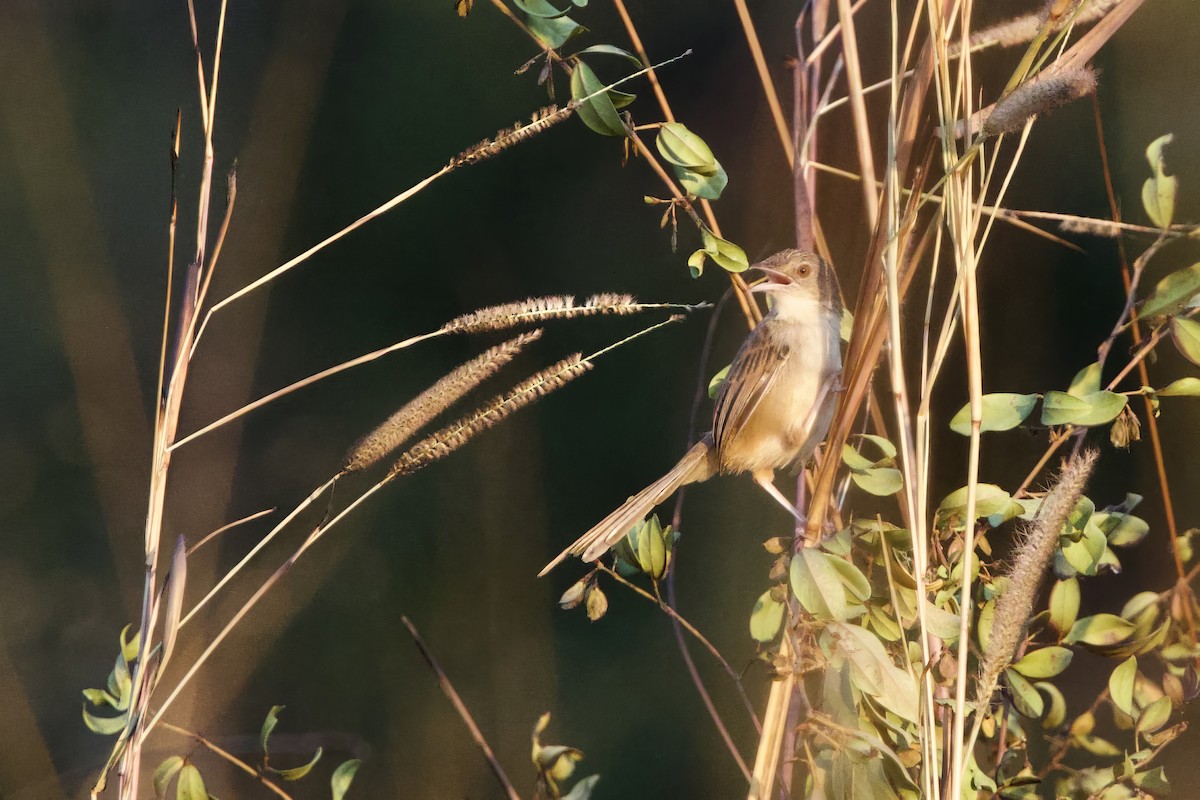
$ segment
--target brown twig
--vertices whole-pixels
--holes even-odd
[[[263,774],[245,762],[223,749],[201,734],[163,721],[163,728],[194,740],[199,744],[252,777],[273,793],[286,800],[292,800],[292,796],[286,792]]]
[[[606,565],[597,562],[597,567],[615,580],[656,605],[673,620],[677,622],[711,653],[734,683],[755,726],[761,730],[761,724],[746,693],[739,674],[731,666],[712,643],[689,622],[672,607],[661,599],[634,584]]]
[[[435,674],[440,687],[467,727],[474,741],[483,754],[495,776],[510,800],[520,800],[520,796],[506,774],[473,718],[444,671],[410,620],[405,616],[401,616],[401,623],[405,626],[424,659]]]

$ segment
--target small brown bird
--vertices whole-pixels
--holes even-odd
[[[827,432],[831,420],[841,367],[840,329],[841,307],[836,277],[831,267],[815,253],[792,249],[777,253],[751,267],[765,273],[768,279],[751,290],[772,293],[772,309],[750,333],[737,352],[715,403],[713,427],[667,474],[625,502],[554,559],[538,574],[542,576],[573,554],[590,563],[604,554],[651,510],[685,484],[704,481],[718,474],[750,473],[756,482],[794,514],[793,506],[773,484],[774,470],[807,461]]]

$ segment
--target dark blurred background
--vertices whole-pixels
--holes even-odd
[[[366,759],[351,797],[498,797],[500,790],[398,621],[408,614],[429,642],[522,792],[532,788],[528,733],[541,711],[555,712],[548,738],[586,751],[579,774],[603,773],[597,798],[729,798],[745,789],[687,677],[665,616],[634,594],[612,586],[609,616],[594,624],[554,602],[581,570],[576,564],[536,581],[539,566],[618,502],[668,467],[683,449],[707,317],[703,313],[602,359],[593,373],[487,433],[462,451],[380,494],[308,554],[219,651],[167,718],[221,740],[249,759],[266,709],[285,703],[275,753],[285,767],[325,742],[326,759],[298,796],[324,796],[329,767],[351,755]],[[82,727],[79,690],[104,684],[121,628],[137,619],[152,399],[161,328],[170,176],[168,151],[176,107],[184,112],[178,261],[185,264],[193,248],[202,138],[185,2],[9,1],[0,10],[0,627],[0,797],[83,797],[111,744]],[[692,281],[683,262],[696,237],[684,226],[678,255],[642,195],[664,193],[642,162],[621,166],[621,146],[572,120],[490,161],[456,173],[214,319],[191,373],[182,429],[186,432],[282,385],[480,306],[540,294],[627,291],[651,301],[717,300],[727,283],[716,268]],[[537,50],[486,1],[464,21],[449,1],[297,0],[230,4],[215,136],[218,176],[238,160],[239,199],[212,295],[221,299],[439,168],[450,156],[547,102],[532,73],[512,75]],[[167,534],[195,540],[226,522],[271,506],[286,511],[332,474],[349,443],[485,342],[461,337],[424,344],[296,394],[179,450],[172,469]],[[678,117],[708,140],[732,178],[717,208],[725,235],[757,258],[793,243],[790,180],[730,1],[658,0],[630,4],[653,59],[695,51],[661,75]],[[1122,304],[1114,242],[1078,238],[1083,255],[1000,224],[983,262],[987,391],[1061,389],[1090,360]],[[1167,159],[1181,185],[1177,219],[1200,219],[1194,2],[1158,0],[1143,7],[1096,61],[1113,177],[1127,217],[1140,222],[1145,145],[1167,131],[1178,135]],[[723,480],[689,494],[678,574],[679,608],[741,669],[756,702],[765,698],[766,673],[745,630],[750,607],[767,583],[762,540],[787,531],[787,518],[747,481]],[[1107,215],[1091,104],[1085,100],[1039,123],[1007,200],[1009,207]],[[1113,610],[1139,588],[1165,589],[1173,579],[1152,463],[1145,443],[1125,453],[1108,447],[1089,495],[1101,506],[1138,491],[1154,532],[1138,550],[1122,553],[1126,573],[1086,583],[1090,611]],[[855,290],[866,235],[857,185],[821,176],[820,210],[847,293]],[[1164,403],[1162,421],[1181,529],[1200,518],[1191,459],[1200,417],[1186,399]],[[507,372],[509,381],[575,350],[592,351],[650,321],[608,318],[559,323]],[[297,528],[257,559],[225,600],[185,631],[174,671],[300,541]],[[1016,432],[984,441],[985,480],[1014,487],[1042,451],[1043,439]],[[269,529],[263,521],[230,532],[192,559],[190,599]],[[750,4],[782,92],[798,3]],[[694,657],[744,754],[753,756],[753,728],[719,668],[698,649]],[[596,1],[574,15],[591,30],[580,43],[629,44],[611,5]],[[1179,796],[1193,796],[1199,785],[1191,735],[1164,759]],[[934,463],[944,491],[964,482],[965,441],[946,434]],[[827,120],[825,160],[854,168],[845,108]],[[865,52],[886,56],[884,6],[868,4],[859,25]],[[979,58],[985,94],[998,90],[1018,55],[1002,50]],[[1112,663],[1082,658],[1071,668],[1083,695],[1102,686]],[[726,363],[743,330],[731,314],[720,330],[709,374]],[[207,768],[217,796],[257,796],[244,778]],[[1197,259],[1194,246],[1167,249],[1150,280]],[[950,413],[965,400],[965,384],[950,372],[940,409]],[[197,4],[208,66],[217,4]],[[1166,349],[1152,373],[1167,383],[1188,366]],[[162,731],[152,757],[190,750],[190,741]],[[640,122],[659,119],[649,90],[632,108]],[[1029,5],[993,4],[982,12],[992,20],[1031,10]]]

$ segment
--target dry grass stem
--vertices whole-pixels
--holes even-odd
[[[493,426],[508,416],[539,398],[559,388],[590,369],[592,364],[577,353],[533,375],[506,393],[497,397],[471,414],[456,421],[419,442],[399,457],[393,465],[387,477],[391,478],[408,475],[448,455],[461,447],[476,435]]]
[[[440,665],[412,623],[405,615],[400,620],[414,641],[423,658],[434,673],[441,689],[467,727],[474,742],[480,749],[509,800],[520,800],[520,796],[506,774],[471,714]]]
[[[517,336],[484,352],[454,369],[389,417],[386,421],[362,438],[352,447],[343,464],[343,472],[349,473],[366,469],[380,462],[394,452],[415,433],[485,380],[494,374],[519,354],[525,346],[541,337],[543,329],[536,329]]]

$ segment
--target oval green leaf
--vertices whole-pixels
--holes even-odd
[[[602,135],[613,136],[625,136],[624,124],[605,88],[593,71],[580,59],[571,71],[570,83],[573,102],[579,103],[576,113],[588,128]]]
[[[1041,419],[1042,424],[1050,426],[1062,425],[1091,426],[1103,424],[1112,421],[1127,405],[1128,400],[1126,396],[1108,391],[1095,392],[1078,398],[1065,392],[1051,391],[1045,394]]]
[[[1012,665],[1012,668],[1027,678],[1038,679],[1052,678],[1062,673],[1069,665],[1074,654],[1069,648],[1058,646],[1051,646],[1028,652],[1018,661]]]
[[[1138,718],[1136,727],[1137,733],[1152,733],[1162,728],[1169,720],[1173,707],[1170,697],[1164,695],[1151,703],[1143,709]]]
[[[1101,367],[1099,362],[1093,362],[1079,371],[1072,380],[1067,393],[1078,398],[1101,390]]]
[[[1200,378],[1192,377],[1185,377],[1172,382],[1162,389],[1155,392],[1159,396],[1200,396]]]
[[[686,168],[703,175],[714,175],[719,168],[719,164],[711,150],[702,138],[692,132],[683,124],[669,121],[661,126],[656,141],[657,148],[664,159],[675,166]]]
[[[342,800],[352,783],[355,775],[362,762],[358,759],[352,759],[344,762],[336,768],[331,778],[332,800]]]
[[[1021,424],[1033,410],[1039,396],[1035,394],[995,393],[984,395],[980,428],[981,432],[1010,430]],[[955,414],[950,423],[951,430],[962,435],[969,436],[971,431],[971,411],[969,402]]]
[[[851,473],[851,477],[855,484],[865,491],[876,496],[890,496],[899,491],[903,484],[902,475],[899,470],[891,467],[881,467],[879,468],[871,468],[860,472],[856,471]]]
[[[1061,636],[1071,630],[1077,618],[1081,600],[1078,578],[1072,577],[1064,580],[1057,581],[1051,591],[1049,601],[1050,622]]]
[[[1135,656],[1131,656],[1113,670],[1108,681],[1110,696],[1114,705],[1125,714],[1130,717],[1134,716],[1133,695],[1137,672],[1137,660]]]
[[[1005,679],[1011,691],[1014,706],[1018,712],[1027,717],[1038,719],[1042,717],[1045,708],[1042,696],[1035,686],[1012,668],[1008,668],[1004,672]]]
[[[184,759],[179,755],[169,757],[159,764],[153,774],[152,780],[156,796],[160,800],[165,797],[170,783],[180,771],[184,765]]]
[[[269,771],[277,775],[282,779],[288,781],[296,781],[306,776],[317,763],[323,754],[323,747],[318,747],[312,758],[307,764],[293,768],[280,770],[269,767]]]
[[[186,764],[180,771],[176,788],[176,800],[209,800],[209,796],[199,770],[193,764]]]
[[[1172,222],[1177,188],[1177,177],[1165,175],[1163,152],[1164,148],[1173,141],[1173,134],[1167,134],[1156,139],[1148,146],[1145,154],[1154,174],[1144,182],[1142,190],[1142,199],[1145,211],[1152,222],[1160,228],[1168,228]]]
[[[1173,315],[1188,307],[1200,292],[1200,262],[1171,273],[1158,282],[1139,310],[1139,317],[1149,318]]]
[[[1135,624],[1110,613],[1103,613],[1080,619],[1074,624],[1065,640],[1067,644],[1078,643],[1095,647],[1108,647],[1124,641],[1134,634],[1136,628]]]
[[[850,618],[846,602],[845,591],[839,571],[831,562],[834,558],[814,548],[804,548],[794,555],[791,561],[789,574],[791,589],[803,608],[818,619],[846,620]]]
[[[1184,317],[1173,317],[1170,321],[1170,333],[1177,348],[1182,355],[1194,364],[1200,365],[1200,323]]]
[[[749,622],[750,634],[752,638],[761,643],[768,643],[774,640],[782,626],[786,606],[772,598],[770,589],[759,597],[754,606]]]

